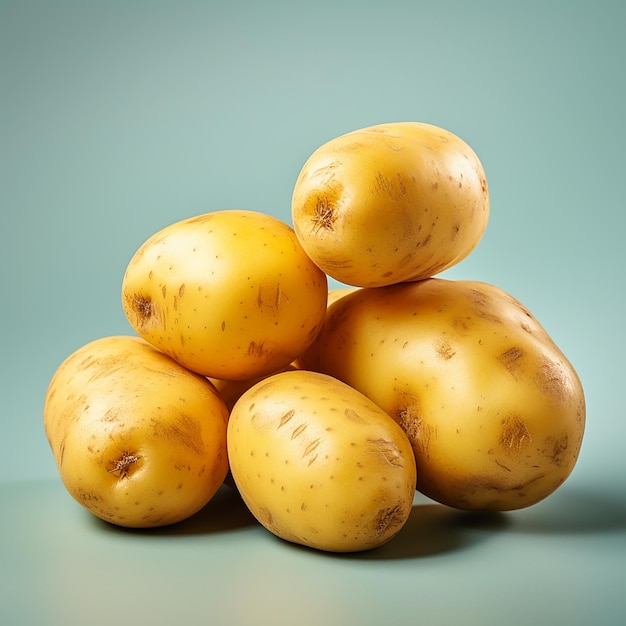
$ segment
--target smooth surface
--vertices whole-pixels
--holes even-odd
[[[309,624],[622,624],[626,622],[625,476],[624,357],[626,353],[624,267],[624,174],[626,167],[625,3],[618,1],[388,0],[250,1],[154,1],[0,0],[0,271],[2,298],[0,309],[0,623],[50,625],[140,623]],[[61,488],[42,426],[42,402],[53,371],[71,351],[99,336],[131,332],[120,303],[122,274],[133,253],[156,229],[210,209],[238,208],[265,211],[288,221],[293,184],[305,160],[320,144],[348,130],[394,120],[418,120],[441,125],[468,141],[485,165],[493,207],[485,236],[472,255],[444,275],[494,283],[520,299],[546,327],[580,373],[588,403],[588,422],[580,461],[568,482],[545,503],[485,526],[437,508],[419,510],[402,540],[375,555],[333,558],[281,544],[231,509],[205,532],[147,534],[120,532],[95,522]]]
[[[91,516],[65,494],[62,487],[53,480],[0,486],[4,525],[0,541],[3,564],[0,576],[0,604],[4,624],[19,625],[51,624],[104,626],[119,622],[156,625],[187,624],[302,626],[376,626],[405,619],[406,623],[503,625],[554,624],[619,626],[626,614],[624,587],[624,556],[626,552],[626,505],[614,502],[611,494],[566,487],[551,499],[519,513],[488,515],[461,513],[417,497],[409,520],[399,535],[375,551],[340,556],[306,549],[278,540],[254,521],[235,493],[225,486],[202,512],[180,525],[153,531],[131,531],[113,527]]]

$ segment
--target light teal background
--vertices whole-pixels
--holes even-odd
[[[624,277],[626,4],[619,0],[439,1],[160,1],[0,1],[0,200],[1,204],[0,417],[1,549],[21,564],[9,572],[5,556],[0,567],[0,613],[17,623],[83,623],[99,596],[78,572],[83,568],[93,585],[112,585],[117,602],[100,609],[93,624],[111,623],[115,617],[150,617],[152,623],[173,623],[177,602],[189,610],[189,623],[209,623],[212,605],[201,607],[206,593],[220,589],[212,608],[225,624],[263,624],[379,624],[393,616],[408,623],[533,624],[622,624],[626,615],[626,474],[624,394]],[[472,255],[444,276],[493,282],[523,301],[545,326],[578,370],[588,397],[588,425],[580,460],[569,481],[544,504],[512,516],[504,527],[477,526],[436,508],[415,524],[423,542],[407,549],[407,558],[395,558],[408,541],[370,558],[327,559],[274,542],[231,510],[238,531],[155,536],[108,532],[81,514],[60,487],[42,427],[42,405],[48,381],[63,358],[83,344],[103,335],[131,332],[120,306],[121,275],[134,251],[152,233],[171,222],[205,211],[236,207],[264,211],[289,221],[291,190],[301,166],[314,149],[334,136],[366,125],[395,120],[427,121],[454,131],[475,149],[487,170],[493,209],[486,234]],[[83,586],[80,603],[67,589]],[[234,583],[246,586],[242,599]]]

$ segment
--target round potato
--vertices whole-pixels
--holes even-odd
[[[461,509],[511,510],[526,507],[546,498],[566,480],[577,461],[583,436],[586,412],[583,388],[575,370],[541,325],[519,301],[495,286],[479,282],[430,279],[418,282],[363,290],[345,296],[329,307],[327,318],[317,339],[301,359],[301,366],[335,376],[359,390],[388,412],[401,426],[412,443],[418,470],[418,490],[436,501]]]
[[[111,336],[90,342],[73,353],[58,367],[49,384],[44,405],[44,427],[62,480],[69,493],[90,512],[108,522],[125,527],[158,527],[181,521],[201,509],[215,494],[225,478],[228,468],[226,437],[228,413],[226,406],[208,380],[187,370],[140,338],[129,336]]]
[[[284,540],[322,550],[336,552],[352,552],[372,549],[388,541],[398,533],[408,519],[412,506],[416,483],[415,461],[408,438],[392,418],[359,392],[337,380],[319,373],[296,370],[270,376],[244,393],[236,403],[231,413],[228,430],[228,447],[232,476],[243,499],[252,513],[265,528]]]
[[[122,304],[131,325],[139,335],[192,371],[214,378],[244,380],[269,374],[287,366],[310,344],[318,330],[325,313],[328,292],[327,277],[305,254],[291,227],[274,217],[253,211],[225,210],[202,215],[171,224],[149,238],[136,252],[127,267],[122,283]]]
[[[305,163],[296,180],[292,198],[292,219],[295,231],[305,251],[327,275],[347,285],[375,287],[430,277],[461,261],[476,247],[486,227],[489,214],[489,193],[484,169],[478,157],[468,144],[451,132],[433,125],[416,122],[396,122],[360,129],[333,139],[316,149]]]

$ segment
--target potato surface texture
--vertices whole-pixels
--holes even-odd
[[[405,524],[411,511],[416,483],[415,461],[409,440],[392,418],[363,395],[339,381],[318,373],[295,370],[274,375],[257,384],[242,395],[232,410],[228,428],[228,446],[232,477],[248,508],[264,527],[283,540],[330,552],[356,552],[375,548],[390,540]]]
[[[245,380],[270,374],[288,365],[310,344],[319,328],[325,312],[328,290],[327,277],[305,254],[291,227],[274,217],[253,211],[224,210],[193,217],[166,227],[147,240],[137,251],[127,267],[122,286],[122,303],[129,322],[139,335],[192,371],[217,379]]]
[[[314,151],[305,163],[297,178],[292,197],[292,219],[295,231],[306,252],[327,275],[347,285],[366,287],[376,287],[431,277],[464,259],[478,244],[487,225],[489,214],[489,194],[485,171],[477,155],[469,145],[451,132],[433,125],[416,122],[395,122],[356,130],[331,140]]]
[[[344,296],[329,307],[325,323],[313,346],[301,357],[301,366],[333,375],[370,397],[400,424],[413,445],[418,471],[418,490],[438,502],[460,509],[511,510],[527,507],[547,497],[565,481],[577,461],[583,436],[585,420],[585,400],[582,385],[573,367],[537,320],[519,301],[495,286],[475,281],[453,281],[433,278],[418,282],[360,291]]]
[[[228,413],[226,406],[208,380],[187,370],[140,338],[129,336],[112,336],[96,340],[78,349],[59,366],[50,382],[44,404],[44,427],[62,480],[69,493],[90,512],[108,522],[125,527],[158,527],[181,521],[201,509],[216,493],[228,471],[226,436]]]

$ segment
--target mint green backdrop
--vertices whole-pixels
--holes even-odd
[[[133,251],[152,233],[170,223],[201,212],[231,208],[259,209],[290,222],[290,198],[295,179],[308,154],[334,136],[366,125],[397,120],[425,121],[442,126],[464,138],[480,156],[490,181],[492,214],[485,236],[472,255],[443,276],[481,280],[497,284],[524,302],[552,335],[580,373],[588,400],[588,425],[580,461],[562,492],[561,521],[571,530],[586,525],[624,529],[626,493],[624,389],[624,265],[626,153],[625,4],[617,0],[576,1],[403,0],[369,1],[161,1],[56,2],[0,0],[1,305],[0,310],[0,483],[58,479],[42,426],[42,404],[49,379],[62,360],[81,345],[100,336],[131,332],[121,309],[119,285]],[[618,623],[613,597],[595,601],[608,607],[605,623]],[[594,577],[613,571],[597,561]],[[615,546],[626,553],[623,532]],[[527,564],[529,579],[537,572]]]

